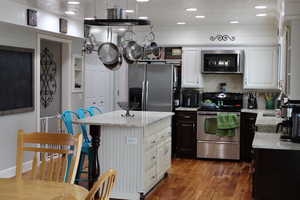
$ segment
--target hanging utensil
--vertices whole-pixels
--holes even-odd
[[[130,62],[128,63],[134,62],[139,59],[143,56],[143,50],[142,46],[140,46],[137,42],[132,40],[133,41],[129,41],[126,48],[124,50],[124,56],[127,62],[128,61]]]
[[[98,54],[99,58],[106,67],[111,70],[116,70],[121,66],[118,66],[120,59],[120,53],[119,48],[115,44],[111,42],[112,40],[112,31],[110,27],[108,27],[107,34],[107,41],[110,41],[108,42],[102,43],[98,49]]]

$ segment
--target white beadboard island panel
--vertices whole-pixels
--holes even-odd
[[[144,112],[134,111],[135,118],[127,119],[120,117],[125,111],[117,111],[106,114],[99,115],[93,118],[88,119],[89,124],[97,125],[101,126],[101,141],[99,151],[100,168],[101,174],[111,168],[116,169],[118,172],[116,185],[110,198],[135,200],[140,199],[140,194],[145,194],[151,190],[163,177],[162,174],[165,174],[171,165],[171,151],[167,149],[171,143],[171,118],[174,113],[152,112]],[[104,119],[101,123],[99,119]]]

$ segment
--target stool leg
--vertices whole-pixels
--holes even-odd
[[[75,182],[75,184],[78,184],[80,180],[81,174],[82,172],[85,159],[85,155],[82,151],[81,153],[80,158],[77,171]]]

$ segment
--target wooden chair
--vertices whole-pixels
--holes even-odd
[[[23,130],[19,130],[17,138],[17,155],[16,178],[22,178],[22,174],[24,157],[24,152],[34,152],[34,156],[32,165],[31,178],[34,180],[40,180],[60,182],[65,182],[73,184],[75,179],[77,169],[79,161],[82,144],[82,135],[80,134],[73,136],[69,134],[55,133],[32,133],[26,134]],[[71,162],[69,161],[69,157],[72,157]],[[68,162],[72,163],[69,166]]]
[[[109,197],[114,185],[115,184],[117,171],[112,169],[110,169],[99,178],[97,182],[96,181],[94,185],[85,199],[86,200],[109,200]],[[96,197],[95,197],[97,192],[99,192],[97,199]]]

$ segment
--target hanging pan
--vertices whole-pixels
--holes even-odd
[[[118,66],[120,62],[120,53],[119,48],[115,44],[111,42],[112,40],[112,31],[110,27],[108,27],[107,34],[107,41],[111,41],[110,42],[106,42],[101,44],[98,49],[98,56],[99,58],[106,67],[111,70],[116,70],[120,68],[120,66]]]

